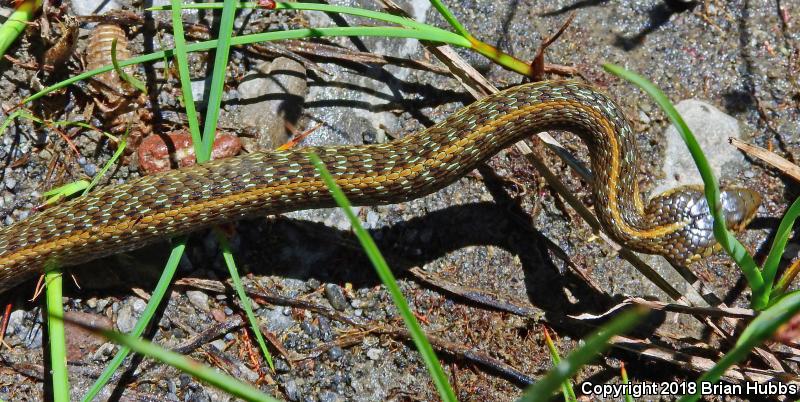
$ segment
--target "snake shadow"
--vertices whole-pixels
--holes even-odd
[[[550,257],[543,235],[531,227],[526,227],[513,218],[512,212],[492,201],[452,206],[401,222],[369,230],[395,275],[401,277],[412,267],[423,266],[464,248],[476,246],[493,246],[504,250],[517,258],[523,271],[527,296],[533,305],[545,311],[557,311],[560,315],[602,311],[612,303],[607,296],[598,294],[569,270],[562,271]],[[272,275],[304,281],[314,278],[324,283],[352,283],[355,289],[376,287],[381,282],[352,232],[309,221],[280,216],[272,218],[248,220],[238,223],[231,242],[237,265],[242,273],[248,272],[259,275]],[[169,254],[169,245],[165,242],[129,253],[102,259],[70,269],[82,289],[70,284],[67,293],[84,299],[95,293],[105,297],[118,291],[120,297],[130,294],[130,287],[152,288]],[[201,232],[191,235],[178,275],[224,279],[228,276],[213,235]],[[508,267],[493,266],[480,250],[474,250],[478,254],[463,266],[456,268],[466,275],[480,276],[479,270],[508,270]]]

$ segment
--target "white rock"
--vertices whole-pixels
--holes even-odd
[[[744,158],[739,151],[728,143],[728,137],[740,138],[740,129],[738,121],[734,118],[724,113],[712,105],[699,100],[690,99],[679,102],[676,108],[696,137],[713,170],[715,175],[719,178],[723,165],[733,166],[744,163]],[[657,194],[680,185],[691,184],[703,184],[698,170],[686,146],[674,126],[670,125],[665,132],[666,149],[663,167],[665,178],[651,194]]]

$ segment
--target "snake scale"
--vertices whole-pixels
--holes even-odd
[[[582,139],[588,147],[595,179],[592,183],[596,212],[605,230],[615,240],[636,251],[662,255],[681,264],[711,253],[715,244],[711,229],[712,221],[701,187],[683,186],[654,197],[646,206],[637,186],[637,151],[630,123],[613,100],[590,86],[570,81],[553,81],[518,85],[470,104],[428,129],[385,144],[371,145],[319,147],[255,153],[147,176],[119,185],[109,186],[44,211],[18,223],[0,229],[0,292],[42,271],[46,262],[55,262],[63,267],[138,248],[162,239],[236,219],[306,209],[335,206],[332,197],[306,155],[309,150],[317,152],[353,205],[374,205],[402,202],[426,195],[447,186],[507,146],[530,135],[547,130],[568,130]],[[759,194],[744,188],[728,188],[721,193],[728,228],[739,231],[753,218],[760,202]]]

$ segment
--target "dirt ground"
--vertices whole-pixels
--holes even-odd
[[[543,334],[547,327],[563,356],[603,321],[576,317],[603,313],[631,295],[670,303],[670,298],[597,236],[517,150],[509,149],[443,191],[402,204],[357,209],[399,279],[403,291],[433,341],[460,401],[504,401],[518,398],[526,385],[552,367]],[[402,321],[339,210],[314,210],[239,222],[230,228],[236,259],[254,293],[256,313],[271,342],[277,372],[270,373],[241,320],[242,312],[230,289],[221,286],[228,276],[213,234],[192,234],[169,299],[150,335],[154,341],[258,385],[276,398],[294,401],[438,400],[436,391],[418,354],[401,329]],[[674,102],[692,98],[707,101],[738,120],[748,141],[795,161],[800,157],[800,1],[580,1],[483,0],[445,2],[473,35],[523,60],[531,60],[543,38],[553,35],[572,12],[576,19],[546,53],[546,62],[573,67],[587,80],[617,99],[634,124],[642,157],[640,186],[649,191],[663,179],[665,117],[644,93],[601,70],[604,61],[618,64],[652,79]],[[376,143],[407,135],[443,119],[473,99],[454,77],[420,68],[355,61],[308,52],[307,86],[295,124],[299,131],[318,127],[301,145]],[[7,129],[0,144],[0,212],[5,227],[30,215],[44,190],[95,174],[114,151],[98,133],[74,128],[59,131],[23,120]],[[69,269],[77,285],[67,283],[66,309],[122,330],[130,330],[166,261],[170,246],[165,243]],[[29,281],[0,297],[13,311],[0,356],[0,399],[41,400],[48,395],[41,301],[29,302],[36,282]],[[128,359],[126,368],[98,399],[216,401],[232,398],[169,367],[144,359]],[[744,168],[728,173],[722,180],[758,189],[765,199],[755,222],[738,238],[762,259],[782,213],[798,192],[794,184],[761,162],[748,158]],[[25,37],[8,52],[17,61],[2,60],[0,81],[4,110],[41,88],[82,71],[80,56],[92,26],[83,24],[74,57],[53,73],[23,67],[36,61],[44,51],[32,35]],[[636,381],[684,381],[698,378],[698,369],[676,358],[659,359],[617,348],[579,372],[575,382],[618,383],[621,364]],[[719,340],[694,318],[670,313],[653,318],[650,326],[630,336],[664,347],[717,360]],[[154,132],[186,126],[175,73],[165,78],[163,61],[133,71],[149,83]],[[254,135],[241,128],[247,103],[240,100],[242,77],[268,58],[251,49],[233,49],[219,126],[246,139]],[[116,351],[115,346],[76,332],[68,336],[78,349],[70,357],[70,379],[75,400],[82,396]],[[749,307],[749,292],[740,271],[724,256],[715,256],[692,268],[728,307]],[[313,13],[296,14],[243,11],[237,18],[237,34],[302,27],[365,22]],[[355,51],[442,65],[415,40],[377,38],[337,39],[325,41]],[[82,121],[93,100],[86,84],[70,87],[29,106],[32,113],[46,118]],[[154,15],[141,30],[128,29],[133,54],[173,43],[163,24],[167,15]],[[591,206],[590,188],[561,160],[535,140],[532,147],[578,199]],[[522,78],[465,49],[455,51],[501,89],[523,82]],[[414,18],[446,29],[446,23],[425,0],[399,3]],[[115,184],[140,175],[130,156],[101,183]],[[214,58],[195,53],[191,59],[193,79],[200,86]],[[643,257],[678,287],[683,282],[660,257]],[[583,161],[588,151],[570,136],[556,136]],[[187,22],[201,25],[216,22],[212,13],[187,13]],[[375,9],[373,1],[361,0],[346,4]],[[797,244],[790,244],[785,263],[795,256]],[[785,370],[795,376],[798,368],[787,361]],[[103,126],[96,113],[88,122]]]

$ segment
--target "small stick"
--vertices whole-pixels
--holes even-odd
[[[747,154],[762,160],[795,180],[800,182],[800,167],[786,159],[768,150],[731,137],[729,139],[729,143]]]

